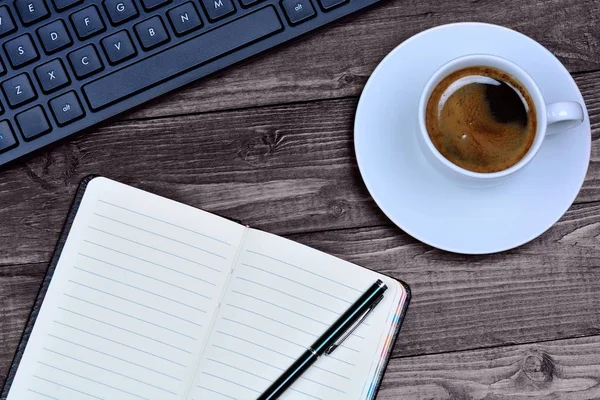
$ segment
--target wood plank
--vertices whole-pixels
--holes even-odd
[[[555,227],[536,240],[520,248],[504,253],[485,256],[469,256],[447,253],[422,244],[394,227],[376,227],[292,235],[293,239],[331,254],[406,281],[411,286],[414,300],[411,305],[394,354],[400,356],[427,354],[589,335],[600,334],[600,247],[597,240],[600,235],[600,204],[586,204],[573,207]]]
[[[0,182],[0,236],[4,249],[0,264],[22,264],[48,261],[78,184],[88,174],[102,174],[193,206],[240,220],[255,227],[280,234],[389,224],[388,220],[375,205],[363,183],[356,164],[352,139],[356,99],[341,99],[328,101],[150,120],[130,121],[108,124],[97,131],[64,143],[24,162],[3,170]],[[593,158],[586,183],[577,202],[600,201],[600,143],[596,140],[600,135],[600,72],[579,77],[590,108],[594,130]]]
[[[4,170],[0,182],[0,232],[4,249],[0,264],[25,264],[48,260],[79,182],[89,174],[98,173],[209,211],[218,213],[279,234],[285,233],[381,224],[388,221],[375,206],[361,180],[355,163],[351,137],[355,100],[342,100],[301,105],[274,107],[143,121],[131,121],[108,125],[97,131],[68,142],[26,162]]]
[[[0,325],[0,389],[5,379],[15,352],[38,291],[47,268],[47,263],[24,265],[6,265],[0,266],[0,307],[2,318]]]
[[[290,238],[324,251],[406,281],[411,286],[414,296],[400,337],[394,352],[394,356],[412,356],[506,345],[600,334],[600,245],[600,203],[577,205],[550,231],[537,240],[516,250],[500,254],[474,257],[447,253],[426,246],[391,226],[361,228],[290,235]],[[0,267],[0,308],[3,312],[3,322],[0,327],[0,376],[7,367],[45,269],[43,264]]]
[[[598,3],[594,0],[548,0],[529,2],[506,0],[483,4],[453,0],[438,2],[415,0],[386,0],[367,12],[349,18],[319,31],[307,38],[285,46],[182,90],[177,91],[132,113],[125,114],[121,118],[148,118],[246,107],[352,96],[358,96],[372,71],[382,58],[404,40],[426,29],[443,24],[468,21],[486,22],[507,26],[532,37],[554,52],[571,72],[600,70],[600,26],[597,22]]]
[[[414,400],[429,399],[546,399],[583,400],[600,398],[600,336],[532,344],[418,357],[398,358],[391,360],[383,381],[378,400],[393,399]]]

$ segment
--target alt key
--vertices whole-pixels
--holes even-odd
[[[282,6],[291,25],[295,25],[305,21],[315,16],[316,14],[315,10],[310,0],[282,0]]]
[[[49,101],[49,104],[56,121],[59,126],[63,126],[83,117],[84,113],[80,102],[75,92],[71,91]]]

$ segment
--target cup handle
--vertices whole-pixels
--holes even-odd
[[[584,121],[584,111],[582,105],[577,102],[558,102],[558,103],[547,104],[547,128],[546,135],[551,135],[577,127]]]

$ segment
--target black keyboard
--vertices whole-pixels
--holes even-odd
[[[378,0],[11,0],[0,3],[0,166],[124,111],[258,53],[292,39],[379,1]]]

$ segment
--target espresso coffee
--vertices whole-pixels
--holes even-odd
[[[533,100],[524,87],[514,78],[505,72],[491,67],[476,66],[463,69],[453,73],[440,82],[429,98],[426,110],[426,127],[430,138],[437,149],[446,159],[463,168],[477,173],[491,173],[505,170],[518,163],[528,152],[532,146],[536,135],[538,121]]]

